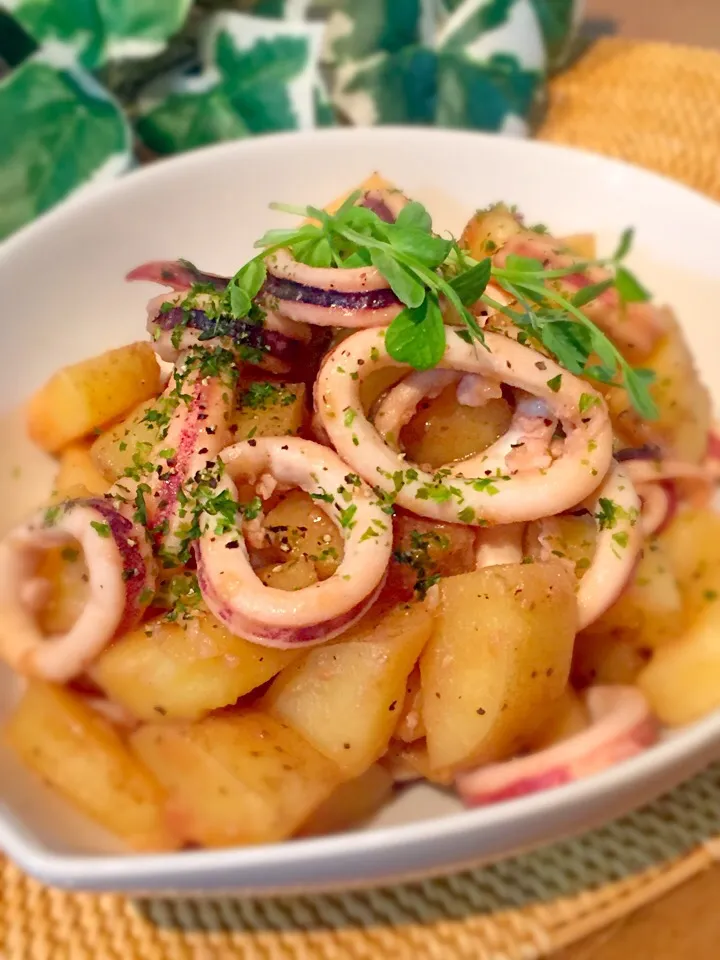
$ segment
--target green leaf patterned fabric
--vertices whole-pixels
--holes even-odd
[[[203,70],[200,75],[174,76],[167,87],[159,86],[140,107],[137,132],[147,146],[159,153],[177,152],[221,140],[284,130],[315,127],[318,112],[322,120],[324,101],[319,86],[318,64],[322,29],[313,24],[289,23],[223,12],[210,19],[203,41]]]
[[[389,0],[371,0],[360,7],[351,0],[340,0],[340,6],[330,19],[327,54],[334,67],[332,92],[334,101],[346,119],[355,124],[384,123],[432,124],[518,133],[527,132],[528,119],[543,88],[547,65],[544,37],[533,0],[410,0],[394,3]]]
[[[143,153],[168,154],[218,142],[284,130],[309,129],[340,123],[438,125],[525,135],[537,104],[541,102],[547,72],[566,58],[583,0],[0,0],[0,56],[11,71],[0,83],[0,239],[90,179],[120,172],[133,162],[130,143],[140,144]]]
[[[154,55],[163,49],[168,40],[181,28],[188,14],[192,0],[86,0],[7,0],[7,4],[16,19],[39,44],[59,43],[68,47],[85,67],[94,68],[110,60]]]
[[[541,26],[549,60],[551,66],[555,67],[561,65],[566,56],[572,42],[577,24],[578,15],[583,5],[576,0],[533,0],[533,5]]]
[[[118,105],[81,69],[59,69],[36,54],[0,82],[0,171],[0,238],[49,208],[78,185],[100,176],[114,175],[127,169],[131,160],[129,127]]]

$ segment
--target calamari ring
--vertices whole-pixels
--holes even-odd
[[[625,465],[635,485],[644,487],[649,484],[669,482],[678,487],[683,499],[687,499],[693,506],[705,506],[712,499],[720,479],[720,468],[717,461],[709,458],[703,463],[697,464],[670,458],[655,458],[657,459],[628,460]]]
[[[577,630],[582,630],[602,615],[619,597],[635,571],[641,548],[644,534],[641,518],[641,502],[627,473],[618,465],[614,465],[595,495],[586,501],[585,505],[595,519],[598,529],[595,551],[591,564],[580,581],[577,594],[579,621]]]
[[[200,589],[209,608],[233,633],[263,645],[282,648],[312,645],[332,638],[350,627],[372,605],[384,582],[392,548],[392,523],[371,489],[332,451],[314,442],[292,437],[266,437],[237,443],[221,453],[226,472],[217,489],[219,494],[224,488],[237,500],[236,477],[249,477],[262,489],[269,475],[276,483],[300,488],[310,494],[333,521],[344,539],[344,556],[335,573],[326,580],[293,592],[267,587],[257,577],[251,565],[243,538],[236,532],[216,533],[216,518],[206,516],[200,524],[204,529],[196,548]]]
[[[137,624],[154,593],[156,569],[148,539],[143,528],[119,512],[108,498],[66,501],[41,512],[9,533],[0,544],[0,656],[18,672],[56,682],[65,682],[83,671],[113,637],[131,629]],[[37,608],[42,605],[44,582],[35,575],[43,551],[78,540],[83,550],[89,574],[89,598],[75,624],[63,635],[47,636],[42,633],[36,619]]]
[[[200,377],[200,371],[192,365],[198,360],[191,352],[183,355],[160,400],[160,409],[166,412],[169,419],[147,461],[154,465],[154,471],[134,481],[123,477],[117,480],[110,492],[118,499],[130,504],[144,500],[149,536],[166,559],[177,558],[186,540],[183,532],[188,525],[188,511],[181,501],[181,488],[188,496],[194,484],[212,479],[217,457],[230,439],[230,418],[234,397],[234,385],[224,376]]]
[[[206,348],[219,343],[232,350],[244,345],[262,351],[258,364],[270,372],[285,373],[289,368],[288,364],[297,359],[301,344],[308,344],[312,337],[312,329],[306,324],[296,322],[273,311],[268,311],[261,326],[246,320],[232,321],[230,333],[207,339],[208,333],[212,333],[214,322],[206,312],[206,307],[214,302],[211,295],[203,293],[192,295],[192,308],[184,309],[179,308],[188,298],[187,290],[155,296],[148,302],[146,328],[151,337],[153,349],[163,361],[174,363],[182,353],[196,347]]]
[[[637,489],[642,505],[641,517],[644,536],[649,537],[664,531],[677,510],[678,496],[672,484],[666,481],[656,483],[646,483],[638,485]]]
[[[485,346],[468,343],[452,329],[446,329],[447,346],[439,368],[481,375],[527,392],[545,404],[549,412],[562,424],[565,434],[562,452],[546,469],[529,470],[511,477],[484,465],[471,478],[464,475],[468,463],[461,461],[450,469],[433,474],[412,466],[383,440],[363,412],[359,385],[371,372],[389,366],[404,367],[387,353],[384,330],[364,330],[346,338],[326,357],[315,384],[315,410],[336,451],[365,479],[403,508],[431,519],[474,525],[521,522],[563,512],[591,495],[607,472],[612,460],[612,428],[604,400],[593,388],[546,357],[503,336],[487,333]]]
[[[467,806],[478,806],[516,798],[545,789],[562,785],[589,776],[636,755],[654,744],[658,738],[658,725],[643,694],[634,686],[596,686],[587,690],[586,699],[591,723],[586,729],[562,742],[527,756],[485,766],[458,776],[456,782],[459,794]]]
[[[634,574],[639,557],[643,539],[647,534],[641,512],[641,500],[622,466],[615,464],[596,493],[583,504],[595,523],[597,530],[595,549],[590,565],[578,583],[577,597],[580,631],[599,618],[620,596]],[[550,516],[538,521],[541,560],[548,561],[555,558],[551,548],[553,533],[558,517]],[[565,561],[574,571],[574,564],[569,560]]]
[[[404,308],[391,289],[386,278],[375,267],[341,268],[312,267],[295,260],[288,250],[279,250],[266,258],[268,275],[263,292],[272,308],[291,320],[315,325],[351,328],[377,327],[391,322]]]

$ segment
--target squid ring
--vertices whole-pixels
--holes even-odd
[[[41,512],[9,533],[0,544],[0,656],[18,672],[56,682],[65,682],[83,671],[113,637],[131,630],[140,620],[154,593],[156,570],[150,545],[143,528],[120,513],[109,500],[101,498],[69,501]],[[77,541],[83,549],[89,574],[89,598],[77,621],[66,633],[58,636],[45,636],[35,618],[46,582],[35,576],[43,551]]]
[[[643,694],[637,688],[629,686],[598,686],[588,689],[586,697],[591,723],[585,730],[548,748],[527,756],[485,766],[458,776],[456,783],[461,797],[467,806],[478,806],[515,798],[541,790],[565,784],[601,771],[616,763],[634,756],[657,741],[658,725]]]
[[[584,505],[594,518],[598,530],[594,555],[590,565],[579,582],[577,591],[578,613],[578,630],[582,630],[596,620],[616,602],[634,574],[642,545],[644,533],[641,517],[641,501],[632,483],[621,466],[615,464],[597,491]],[[543,522],[550,525],[554,519],[550,517]]]
[[[485,346],[468,343],[452,329],[446,329],[447,346],[439,368],[480,375],[530,393],[562,425],[565,435],[559,455],[544,468],[522,471],[513,476],[499,468],[495,457],[483,463],[483,454],[473,458],[473,476],[467,477],[468,462],[461,462],[432,474],[408,463],[383,440],[363,412],[359,388],[370,372],[390,366],[405,366],[390,356],[385,345],[385,330],[360,330],[340,343],[325,359],[315,385],[315,407],[319,419],[337,452],[366,480],[403,508],[430,519],[475,525],[502,524],[532,520],[565,511],[591,495],[607,473],[612,460],[612,429],[605,402],[593,388],[538,352],[498,334],[485,333]]]
[[[269,306],[293,321],[304,322],[314,325],[353,328],[376,327],[390,322],[403,308],[384,276],[375,267],[341,268],[326,268],[309,266],[294,259],[288,250],[279,250],[267,257],[266,264],[268,273],[263,293]]]
[[[199,585],[209,609],[234,633],[269,647],[289,648],[320,643],[343,632],[371,606],[383,585],[392,548],[392,522],[371,489],[332,451],[312,441],[289,437],[268,437],[236,443],[221,454],[225,472],[216,491],[226,490],[237,500],[236,477],[251,478],[261,491],[268,476],[280,484],[298,487],[310,494],[336,525],[344,540],[344,557],[332,577],[293,592],[264,586],[253,570],[243,538],[235,531],[219,532],[215,518],[206,516],[201,522],[203,532],[196,547]]]

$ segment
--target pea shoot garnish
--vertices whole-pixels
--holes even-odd
[[[654,378],[652,371],[633,368],[610,339],[581,309],[613,286],[622,304],[647,301],[649,294],[623,264],[634,239],[632,230],[625,231],[615,252],[610,258],[573,262],[570,266],[548,269],[537,259],[510,254],[502,268],[494,265],[490,257],[474,260],[453,238],[434,235],[429,214],[421,203],[409,202],[394,223],[387,223],[366,207],[356,205],[362,194],[356,191],[332,214],[312,206],[271,205],[272,209],[310,219],[299,227],[269,230],[256,244],[262,251],[231,278],[223,307],[236,319],[249,313],[267,277],[266,259],[284,248],[298,261],[310,266],[346,268],[373,266],[383,275],[403,307],[386,332],[386,346],[392,358],[423,371],[440,363],[446,347],[445,317],[451,312],[459,334],[469,342],[484,345],[484,333],[471,307],[480,301],[511,319],[521,329],[521,342],[535,341],[570,372],[607,384],[624,387],[636,411],[647,420],[658,416],[649,388]],[[572,294],[561,288],[558,281],[594,267],[605,267],[611,274],[600,282],[587,284]],[[500,303],[486,292],[490,281],[511,295],[515,302],[511,307]]]

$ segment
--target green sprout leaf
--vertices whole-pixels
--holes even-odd
[[[612,257],[613,261],[618,262],[622,261],[627,256],[631,249],[634,239],[634,230],[632,227],[628,227],[622,233],[617,247]]]
[[[621,300],[625,303],[642,302],[646,302],[650,300],[650,295],[647,290],[631,272],[624,267],[618,267],[615,278],[615,285]]]
[[[575,306],[580,307],[584,306],[597,298],[614,284],[615,280],[611,277],[603,281],[583,287],[572,297],[572,302]]]
[[[411,201],[401,210],[396,220],[396,224],[400,229],[413,228],[429,233],[432,227],[432,220],[430,214],[422,204],[416,201]]]
[[[477,302],[485,291],[491,276],[492,264],[491,258],[486,258],[451,280],[450,284],[464,305],[469,306]]]
[[[387,331],[385,340],[388,351],[392,357],[400,362],[406,363],[419,370],[429,369],[437,365],[442,358],[445,348],[445,329],[437,298],[430,293],[417,308],[406,307],[392,322]]]
[[[403,304],[411,308],[419,308],[427,296],[425,287],[387,252],[381,249],[372,249],[371,258],[373,264],[387,280],[393,291]]]
[[[241,268],[231,279],[228,286],[228,291],[230,299],[230,311],[232,316],[238,320],[248,315],[251,308],[253,300],[257,295],[265,282],[267,275],[266,264],[260,259],[253,259]]]

